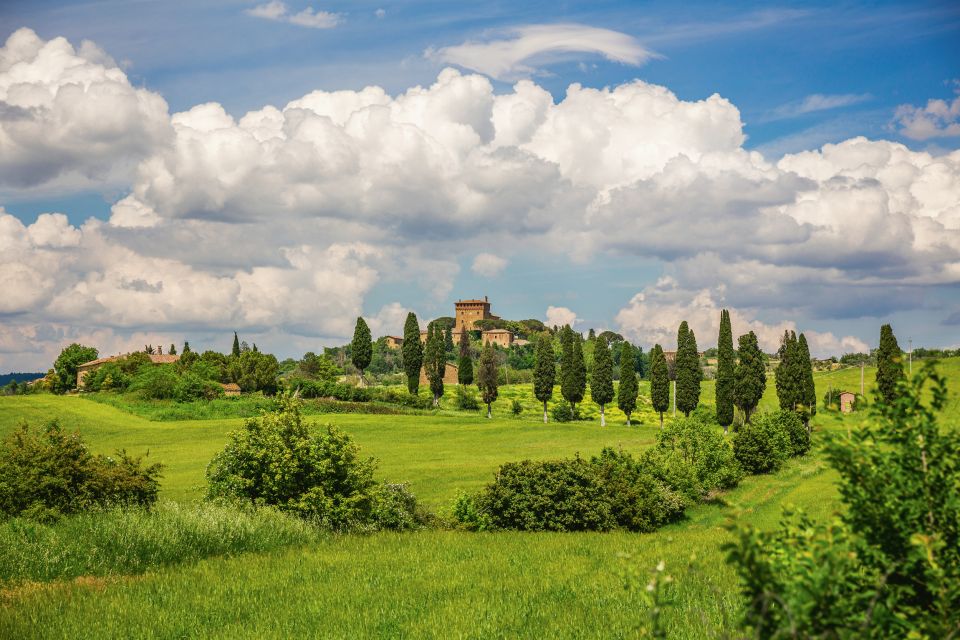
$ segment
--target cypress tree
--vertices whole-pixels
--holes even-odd
[[[600,406],[601,426],[605,427],[605,405],[614,399],[613,370],[613,362],[610,350],[604,337],[600,335],[595,342],[593,371],[590,382],[591,395],[594,402]]]
[[[876,380],[879,394],[883,401],[888,404],[893,402],[897,397],[897,384],[905,378],[902,363],[902,353],[890,324],[885,324],[881,326],[879,346],[877,352],[877,367]]]
[[[191,349],[188,341],[185,341],[183,346],[182,353],[184,355],[192,350]]]
[[[423,364],[423,346],[421,342],[419,324],[416,316],[413,312],[409,312],[405,322],[404,331],[404,339],[401,351],[404,371],[407,377],[407,386],[409,393],[416,395],[419,389],[420,371]]]
[[[560,335],[561,345],[561,394],[566,401],[571,404],[571,410],[574,407],[575,385],[573,345],[574,341],[574,335],[572,330],[569,325],[565,325],[561,331]]]
[[[582,401],[585,395],[587,383],[587,375],[582,346],[583,339],[581,334],[573,334],[572,341],[572,366],[571,399],[573,412],[576,416],[576,405]]]
[[[798,338],[798,352],[799,360],[802,366],[802,403],[804,408],[803,419],[808,432],[810,432],[810,418],[816,414],[817,397],[813,375],[813,368],[808,344],[804,334],[802,332]]]
[[[464,385],[468,385],[472,384],[474,378],[472,360],[470,353],[468,332],[464,330],[460,333],[459,342],[458,379],[459,384]]]
[[[483,402],[487,405],[487,415],[488,419],[492,417],[491,404],[497,399],[498,393],[498,368],[496,352],[492,344],[488,343],[483,347],[479,363],[478,378],[478,386],[480,390]]]
[[[234,332],[233,344],[231,354],[234,357],[238,358],[241,352],[240,347],[238,336],[236,332]]]
[[[444,336],[444,341],[445,351],[448,353],[452,353],[454,350],[454,344],[452,334],[452,326],[447,326]]]
[[[779,363],[775,372],[775,382],[778,399],[781,410],[787,410],[796,411],[803,401],[804,397],[804,391],[803,366],[799,352],[798,340],[794,331],[785,331],[778,351]]]
[[[738,354],[739,358],[735,371],[734,396],[734,405],[744,413],[746,423],[750,422],[751,416],[762,398],[766,385],[766,371],[763,355],[759,347],[757,336],[751,330],[748,334],[742,335],[738,338]]]
[[[365,321],[362,317],[358,317],[356,323],[355,330],[351,346],[351,360],[354,365],[360,372],[360,384],[364,387],[364,381],[363,374],[366,367],[370,364],[372,357],[372,342],[370,329]]]
[[[438,407],[440,398],[444,393],[444,383],[443,379],[446,367],[446,360],[445,341],[443,329],[434,322],[429,325],[426,346],[423,359],[423,365],[433,398],[433,406]]]
[[[172,342],[168,350],[168,354],[172,355],[176,355],[177,354],[177,350],[175,346]]]
[[[735,356],[733,346],[732,330],[729,312],[724,309],[721,313],[721,319],[718,340],[718,356],[716,380],[716,415],[718,423],[727,431],[734,418],[734,404],[733,399],[735,364]]]
[[[634,360],[634,349],[628,342],[624,341],[621,347],[620,360],[620,381],[617,395],[618,407],[626,416],[627,426],[630,426],[630,418],[637,404],[638,388],[638,383]]]
[[[698,406],[700,393],[700,384],[702,376],[696,339],[693,331],[688,329],[686,321],[683,321],[678,332],[678,347],[676,355],[676,397],[677,407],[687,416]]]
[[[543,405],[543,420],[546,425],[548,421],[547,404],[552,397],[556,376],[556,367],[552,341],[548,334],[543,333],[538,337],[535,353],[534,382],[534,395]]]
[[[663,429],[663,414],[669,409],[670,395],[670,383],[669,370],[664,353],[660,345],[656,344],[651,352],[650,378],[651,382],[651,399],[654,410],[658,412],[660,417],[660,428]]]

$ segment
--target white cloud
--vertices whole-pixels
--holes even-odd
[[[339,14],[316,10],[311,7],[307,7],[296,13],[292,13],[284,2],[276,0],[271,1],[246,10],[246,14],[254,17],[293,24],[310,28],[327,29],[333,28],[342,22],[343,17]]]
[[[480,253],[475,257],[471,268],[474,273],[489,278],[499,276],[508,264],[508,260],[493,254],[487,253]]]
[[[831,95],[819,94],[812,94],[799,101],[785,104],[774,109],[765,120],[773,120],[793,118],[810,113],[855,105],[872,99],[871,94],[835,94]]]
[[[580,320],[571,309],[564,307],[557,307],[552,305],[547,308],[545,316],[545,324],[550,327],[556,326],[561,327],[567,325],[573,326]]]
[[[960,95],[951,101],[940,99],[930,99],[925,107],[904,104],[898,107],[895,112],[894,119],[899,128],[899,133],[914,140],[926,140],[934,138],[953,137],[960,137]]]
[[[18,188],[48,185],[59,179],[67,182],[90,181],[120,183],[129,180],[129,171],[139,159],[165,141],[172,132],[164,99],[151,91],[132,87],[126,76],[106,54],[87,41],[77,50],[62,37],[43,42],[31,29],[23,28],[11,34],[0,51],[0,186]]]
[[[483,41],[469,41],[459,45],[427,50],[424,56],[445,63],[454,64],[499,79],[530,75],[537,70],[533,65],[544,64],[579,54],[598,54],[612,61],[633,66],[639,66],[656,55],[644,47],[634,38],[621,32],[578,24],[540,24],[509,28]]]

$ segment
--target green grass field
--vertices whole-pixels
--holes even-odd
[[[0,592],[0,637],[351,637],[604,637],[634,637],[646,617],[636,589],[624,590],[624,572],[635,571],[638,589],[661,558],[677,580],[666,615],[672,637],[716,637],[729,628],[741,605],[734,574],[718,548],[729,537],[722,525],[733,517],[773,527],[784,504],[795,504],[820,517],[828,517],[838,506],[833,474],[816,451],[773,476],[749,477],[719,503],[690,508],[686,520],[651,534],[550,534],[425,531],[416,533],[331,536],[269,552],[219,556],[188,563],[168,565],[139,574],[48,583],[11,583]],[[656,420],[649,408],[640,413],[641,425],[627,428],[620,413],[612,411],[605,430],[596,422],[542,425],[527,386],[504,388],[493,420],[450,410],[450,397],[435,416],[338,415],[317,417],[345,428],[366,452],[380,460],[379,477],[392,482],[409,482],[413,491],[433,509],[445,509],[458,490],[475,490],[488,480],[502,462],[524,458],[545,458],[596,453],[605,445],[636,451],[654,441]],[[240,419],[153,422],[83,398],[42,396],[0,398],[0,433],[7,433],[20,419],[36,424],[58,415],[65,426],[78,428],[98,452],[124,447],[135,454],[150,449],[150,457],[168,465],[161,494],[165,500],[188,501],[202,495],[205,465]],[[859,369],[817,374],[818,398],[828,387],[858,390]],[[815,434],[852,427],[861,417],[820,413],[815,420]],[[960,358],[941,365],[951,384],[950,420],[957,423]],[[509,417],[509,399],[524,396],[525,411],[520,418]],[[701,401],[712,405],[713,386],[705,382]],[[776,406],[771,378],[763,406]],[[875,372],[866,370],[868,392]]]

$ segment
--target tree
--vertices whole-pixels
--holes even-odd
[[[561,358],[560,361],[561,395],[571,406],[572,412],[573,402],[571,398],[574,392],[574,361],[573,350],[574,334],[569,325],[565,325],[560,331]]]
[[[468,331],[464,330],[460,332],[459,343],[458,378],[459,385],[468,385],[472,384],[474,377],[473,366],[470,351]]]
[[[620,356],[620,381],[617,396],[618,407],[626,416],[627,426],[631,426],[630,419],[637,403],[638,389],[638,382],[634,359],[634,350],[629,342],[624,341],[621,345]]]
[[[669,370],[664,353],[660,345],[656,344],[651,352],[651,399],[654,410],[658,412],[660,417],[660,428],[663,429],[663,414],[669,409],[670,393],[670,383]]]
[[[446,357],[444,331],[437,323],[431,323],[428,327],[426,346],[424,351],[423,366],[433,397],[433,407],[439,407],[439,400],[444,394],[444,378],[446,367]]]
[[[175,346],[175,344],[171,343],[169,347],[168,354],[172,355],[176,355],[177,354],[177,350]]]
[[[420,371],[423,364],[423,345],[420,339],[420,330],[417,318],[413,312],[409,312],[405,322],[404,331],[404,339],[402,347],[402,356],[403,366],[407,379],[407,386],[409,393],[416,395],[419,388]]]
[[[241,353],[240,343],[238,337],[237,332],[234,332],[233,344],[231,354],[234,357],[239,357]]]
[[[446,353],[452,353],[454,350],[454,344],[452,334],[452,326],[447,326],[444,335],[444,345]]]
[[[587,384],[587,375],[583,351],[583,340],[582,335],[574,332],[572,340],[572,348],[571,389],[570,399],[572,404],[571,408],[576,416],[576,405],[582,401],[585,395]]]
[[[804,334],[800,333],[798,340],[798,351],[799,361],[802,366],[802,387],[801,400],[804,410],[801,416],[808,433],[810,432],[810,418],[816,414],[817,397],[813,375],[813,366],[807,341]]]
[[[360,385],[364,386],[363,372],[370,364],[372,357],[372,344],[370,328],[362,317],[358,317],[356,323],[353,339],[351,343],[351,360],[354,365],[360,372]]]
[[[55,377],[53,390],[57,393],[63,393],[77,386],[77,368],[82,364],[97,359],[98,353],[97,348],[84,346],[76,343],[72,343],[61,351],[54,364]]]
[[[552,341],[548,334],[542,332],[537,341],[535,356],[534,379],[534,395],[543,405],[543,420],[546,425],[548,421],[547,412],[547,403],[552,397],[556,374],[555,356]]]
[[[605,338],[599,337],[595,341],[593,369],[590,382],[592,400],[600,406],[601,426],[605,426],[605,405],[614,399],[613,370],[612,356]]]
[[[892,331],[891,325],[885,324],[881,326],[879,346],[877,352],[877,368],[876,379],[879,396],[888,404],[892,403],[897,397],[897,385],[904,377],[902,362],[902,353],[895,336]]]
[[[732,330],[729,312],[725,308],[721,313],[721,320],[718,338],[716,386],[716,415],[718,423],[724,427],[724,432],[726,432],[734,417],[734,403],[733,399],[734,391],[735,357],[733,346]]]
[[[678,347],[676,355],[676,399],[677,407],[687,416],[699,405],[700,387],[702,376],[702,370],[700,365],[698,349],[694,332],[687,327],[687,323],[683,320],[678,331]]]
[[[758,405],[763,395],[766,385],[766,371],[763,354],[759,348],[757,336],[751,330],[748,334],[742,335],[738,338],[738,346],[739,360],[735,370],[734,391],[734,405],[744,413],[746,423],[750,423],[751,415]]]
[[[191,350],[191,349],[188,341],[185,341],[183,346],[182,353],[184,355],[192,351]]]
[[[477,384],[480,390],[483,402],[487,405],[487,415],[488,419],[492,417],[491,404],[498,398],[498,365],[496,352],[494,347],[490,342],[483,347],[480,358]]]
[[[785,331],[778,351],[779,363],[775,372],[775,382],[779,405],[782,410],[789,410],[798,411],[804,402],[804,370],[797,337],[794,331]]]

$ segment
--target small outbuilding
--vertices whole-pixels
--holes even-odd
[[[227,383],[225,384],[221,384],[225,396],[230,397],[236,397],[241,395],[241,389],[238,384],[234,383]]]
[[[839,400],[839,408],[842,413],[851,413],[854,409],[856,398],[856,394],[848,391],[841,391],[838,396]]]

